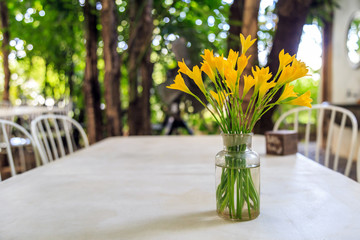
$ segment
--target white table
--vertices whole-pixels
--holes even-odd
[[[17,239],[35,240],[80,239],[88,240],[95,239],[107,240],[116,239],[200,239],[258,239],[290,240],[303,239],[360,239],[360,184],[299,155],[293,155],[282,157],[265,155],[265,145],[263,137],[254,136],[254,148],[261,156],[261,212],[257,219],[247,222],[230,222],[217,217],[215,210],[214,155],[222,148],[220,136],[197,136],[195,137],[148,137],[110,138],[70,156],[12,178],[0,183],[0,240]]]

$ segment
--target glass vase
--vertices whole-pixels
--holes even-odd
[[[217,212],[220,217],[235,221],[246,221],[254,219],[260,214],[260,159],[258,154],[251,149],[252,137],[252,133],[246,134],[222,134],[224,149],[217,154],[215,159],[216,187],[216,194]]]

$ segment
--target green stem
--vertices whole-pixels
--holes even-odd
[[[244,172],[244,173],[246,177],[246,192],[247,192],[246,196],[247,196],[246,198],[248,211],[249,217],[250,220],[251,218],[251,208],[249,199],[250,195],[249,197],[250,193],[249,184],[249,177],[251,178],[251,175],[249,176],[249,169],[245,169]]]
[[[252,219],[252,211],[259,211],[259,194],[254,183],[250,168],[247,168],[246,159],[243,158],[242,155],[246,149],[246,144],[240,144],[232,147],[228,147],[229,156],[225,156],[225,166],[222,167],[220,182],[217,187],[216,192],[218,213],[221,214],[227,209],[229,219]],[[244,217],[243,209],[246,202],[246,214]]]

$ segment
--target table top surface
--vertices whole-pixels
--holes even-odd
[[[214,156],[222,147],[221,138],[217,136],[163,136],[161,137],[128,137],[108,138],[86,149],[80,150],[72,155],[6,180],[0,183],[0,239],[54,240],[61,239],[111,239],[233,239],[293,239],[360,239],[360,184],[342,175],[324,167],[300,155],[276,156],[265,155],[265,137],[253,136],[253,147],[261,156],[261,205],[260,216],[254,220],[246,222],[230,222],[218,217],[216,213],[214,167]]]

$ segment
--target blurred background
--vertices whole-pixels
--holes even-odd
[[[326,101],[341,104],[356,103],[360,98],[357,64],[359,60],[359,30],[360,14],[356,15],[355,10],[360,8],[357,0],[304,0],[150,0],[0,0],[1,29],[0,36],[1,45],[0,92],[3,105],[20,106],[68,107],[70,115],[85,127],[91,144],[107,136],[122,135],[178,134],[219,134],[219,128],[208,113],[190,97],[166,88],[173,80],[177,72],[177,62],[183,59],[189,66],[200,65],[203,49],[213,49],[215,54],[226,56],[229,48],[239,51],[239,33],[258,38],[257,45],[251,49],[252,64],[270,67],[270,71],[276,72],[279,52],[283,49],[291,54],[295,54],[310,67],[310,76],[294,82],[296,91],[302,93],[310,89],[315,103]],[[272,128],[272,120],[292,106],[283,106],[267,114],[258,124],[256,132],[261,133]],[[189,87],[194,91],[198,90],[188,82]]]

